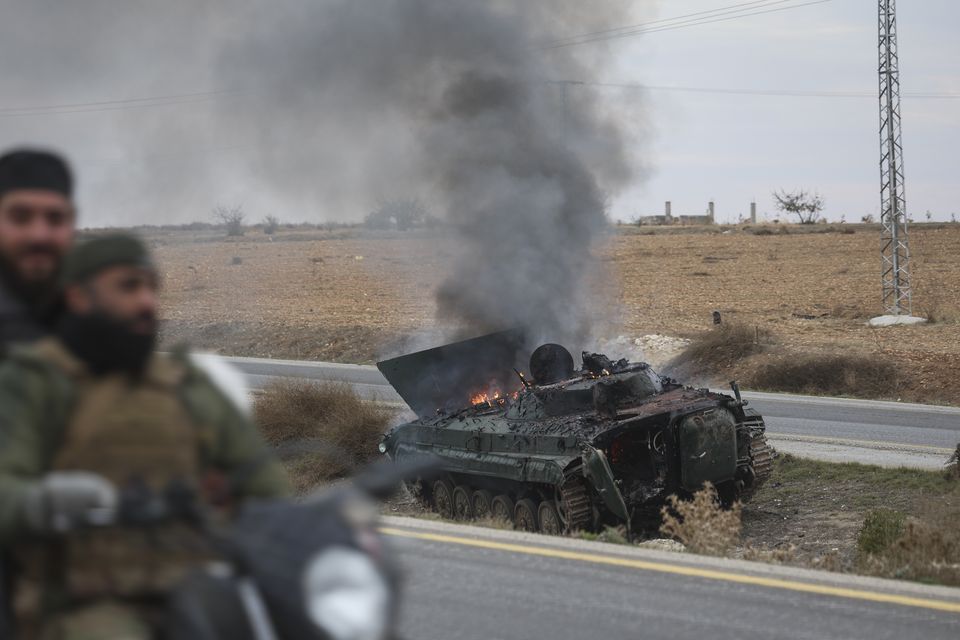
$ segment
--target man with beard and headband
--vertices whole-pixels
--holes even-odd
[[[114,508],[121,494],[135,488],[160,496],[174,488],[194,496],[213,513],[229,514],[237,503],[249,498],[282,496],[288,492],[287,479],[277,459],[270,454],[249,418],[186,353],[161,354],[153,350],[158,328],[158,274],[142,241],[127,235],[106,235],[77,245],[66,258],[62,276],[65,312],[56,335],[12,351],[0,370],[0,545],[18,562],[12,600],[20,637],[51,639],[155,638],[163,595],[185,573],[210,559],[197,551],[203,547],[194,531],[176,522],[147,529],[126,526],[88,527],[83,519],[92,512]]]
[[[74,239],[75,210],[71,201],[73,180],[66,162],[54,153],[20,148],[0,156],[0,359],[11,344],[33,341],[52,332],[60,312],[58,277],[63,257]]]

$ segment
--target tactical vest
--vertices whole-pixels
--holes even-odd
[[[171,357],[154,356],[142,377],[136,380],[121,374],[94,376],[55,339],[39,341],[32,353],[58,373],[71,397],[61,441],[50,462],[50,470],[82,470],[100,474],[120,489],[135,480],[161,492],[173,480],[199,489],[202,482],[201,455],[203,429],[189,413],[179,393],[189,368]],[[188,571],[210,557],[209,549],[200,536],[181,523],[148,528],[110,527],[76,531],[54,542],[30,543],[21,555],[23,570],[16,608],[28,613],[58,608],[67,602],[104,598],[140,598],[162,594]]]

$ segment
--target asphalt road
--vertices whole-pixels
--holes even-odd
[[[386,518],[384,531],[399,557],[406,576],[400,628],[405,638],[425,640],[592,639],[736,640],[753,638],[764,639],[955,639],[960,637],[960,590],[674,553],[401,518]]]
[[[414,640],[613,639],[725,640],[746,639],[954,639],[960,637],[960,590],[676,553],[414,519],[386,517],[383,528],[406,576],[400,623],[402,637]],[[773,440],[782,450],[794,446],[821,447],[816,456],[874,462],[877,451],[889,451],[895,460],[925,466],[938,465],[960,438],[960,409],[769,394],[744,394],[765,415]],[[250,378],[254,389],[281,377],[342,381],[350,384],[361,394],[385,402],[400,402],[374,367],[245,359],[232,359]]]
[[[747,392],[743,396],[764,415],[771,441],[782,451],[834,461],[854,461],[892,466],[902,465],[938,469],[960,441],[960,408],[848,399]],[[389,403],[403,403],[376,368],[371,366],[245,358],[229,358],[229,360],[247,374],[252,389],[260,389],[276,378],[292,377],[314,380],[342,381],[349,384],[366,397]]]

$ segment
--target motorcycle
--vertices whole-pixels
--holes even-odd
[[[122,489],[116,508],[89,511],[83,521],[64,528],[116,526],[149,527],[170,522],[186,523],[203,535],[219,559],[189,573],[169,594],[164,611],[164,639],[191,640],[392,640],[398,612],[399,573],[377,528],[378,510],[376,501],[392,496],[404,479],[429,474],[435,465],[430,460],[406,465],[383,463],[370,467],[353,480],[300,501],[276,500],[247,503],[227,526],[218,525],[199,507],[193,491],[173,483],[160,494],[136,483]]]

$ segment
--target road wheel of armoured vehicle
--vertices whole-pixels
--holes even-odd
[[[441,479],[434,482],[432,490],[433,498],[433,505],[436,512],[444,519],[454,519],[455,515],[453,499],[454,489],[452,483],[445,479]]]
[[[534,532],[539,529],[538,515],[537,517],[538,509],[537,505],[532,499],[521,499],[516,504],[514,511],[514,519],[515,527],[520,530]]]
[[[472,499],[473,514],[475,518],[480,519],[491,517],[492,513],[492,509],[493,496],[491,492],[486,490],[481,489],[473,492]]]
[[[538,518],[541,532],[545,534],[554,535],[559,535],[565,532],[565,527],[561,519],[557,510],[555,501],[551,500],[543,500],[538,507]]]
[[[455,487],[452,495],[454,515],[457,520],[471,520],[474,516],[471,492],[469,488],[462,485]]]
[[[490,511],[491,517],[495,520],[501,520],[512,524],[514,520],[514,502],[509,496],[502,494],[493,498],[491,502]]]

